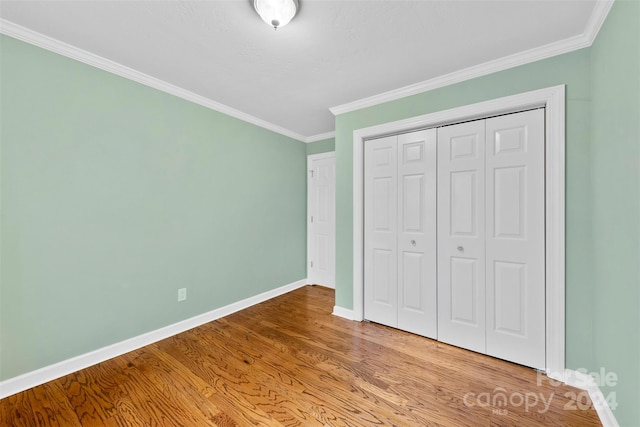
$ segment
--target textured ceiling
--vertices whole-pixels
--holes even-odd
[[[252,8],[250,0],[218,1],[109,1],[2,1],[0,17],[7,20],[139,71],[307,137],[333,131],[334,119],[329,108],[430,79],[510,55],[580,35],[584,32],[595,4],[586,0],[548,1],[500,0],[450,1],[347,1],[301,0],[300,12],[289,25],[275,31],[262,22]]]

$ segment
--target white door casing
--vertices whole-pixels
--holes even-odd
[[[308,168],[307,184],[308,196],[307,208],[308,212],[307,229],[307,280],[311,283],[319,284],[328,287],[335,288],[335,152],[307,156]]]
[[[546,228],[545,232],[546,320],[546,374],[554,379],[565,380],[565,237],[565,199],[565,86],[560,85],[424,115],[356,130],[353,134],[353,309],[349,310],[336,305],[333,313],[356,320],[363,320],[364,302],[364,251],[363,226],[364,203],[363,180],[365,140],[391,134],[405,132],[415,129],[434,127],[545,106],[545,206]]]
[[[481,120],[438,128],[438,314],[438,340],[478,352],[485,353],[485,190],[485,121]]]
[[[490,355],[539,369],[545,369],[545,284],[544,161],[544,111],[540,109],[486,119],[486,304],[487,310],[486,353]]]

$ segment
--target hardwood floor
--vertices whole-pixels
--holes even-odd
[[[308,286],[229,316],[18,394],[0,400],[0,425],[9,426],[326,426],[600,426],[595,410],[570,410],[573,396],[577,396],[577,407],[587,401],[581,390],[550,384],[546,379],[537,385],[538,374],[530,369],[371,323],[352,322],[332,315],[333,290],[317,286]]]

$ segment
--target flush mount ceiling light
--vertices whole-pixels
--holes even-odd
[[[276,29],[284,26],[289,23],[296,14],[299,7],[298,0],[254,0],[253,2],[255,10],[260,16],[264,22]]]

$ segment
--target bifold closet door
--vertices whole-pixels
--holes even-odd
[[[501,116],[486,120],[486,201],[486,296],[487,306],[486,354],[539,369],[545,369],[545,263],[544,110],[538,109],[525,112]]]
[[[365,207],[364,228],[365,247],[364,260],[365,265],[364,278],[364,314],[366,319],[397,328],[397,304],[398,296],[397,261],[397,136],[365,141],[364,203]]]
[[[398,135],[398,292],[398,328],[406,331],[433,338],[437,338],[437,297],[436,210],[436,129],[422,131]]]
[[[438,128],[438,340],[478,352],[485,353],[485,192],[485,122],[482,120]]]
[[[451,344],[539,369],[545,369],[545,293],[544,152],[544,110],[534,110],[444,127],[438,131],[438,339]]]
[[[436,129],[429,129],[365,142],[365,255],[365,319],[380,323],[425,336],[435,338],[437,333],[436,260]]]

